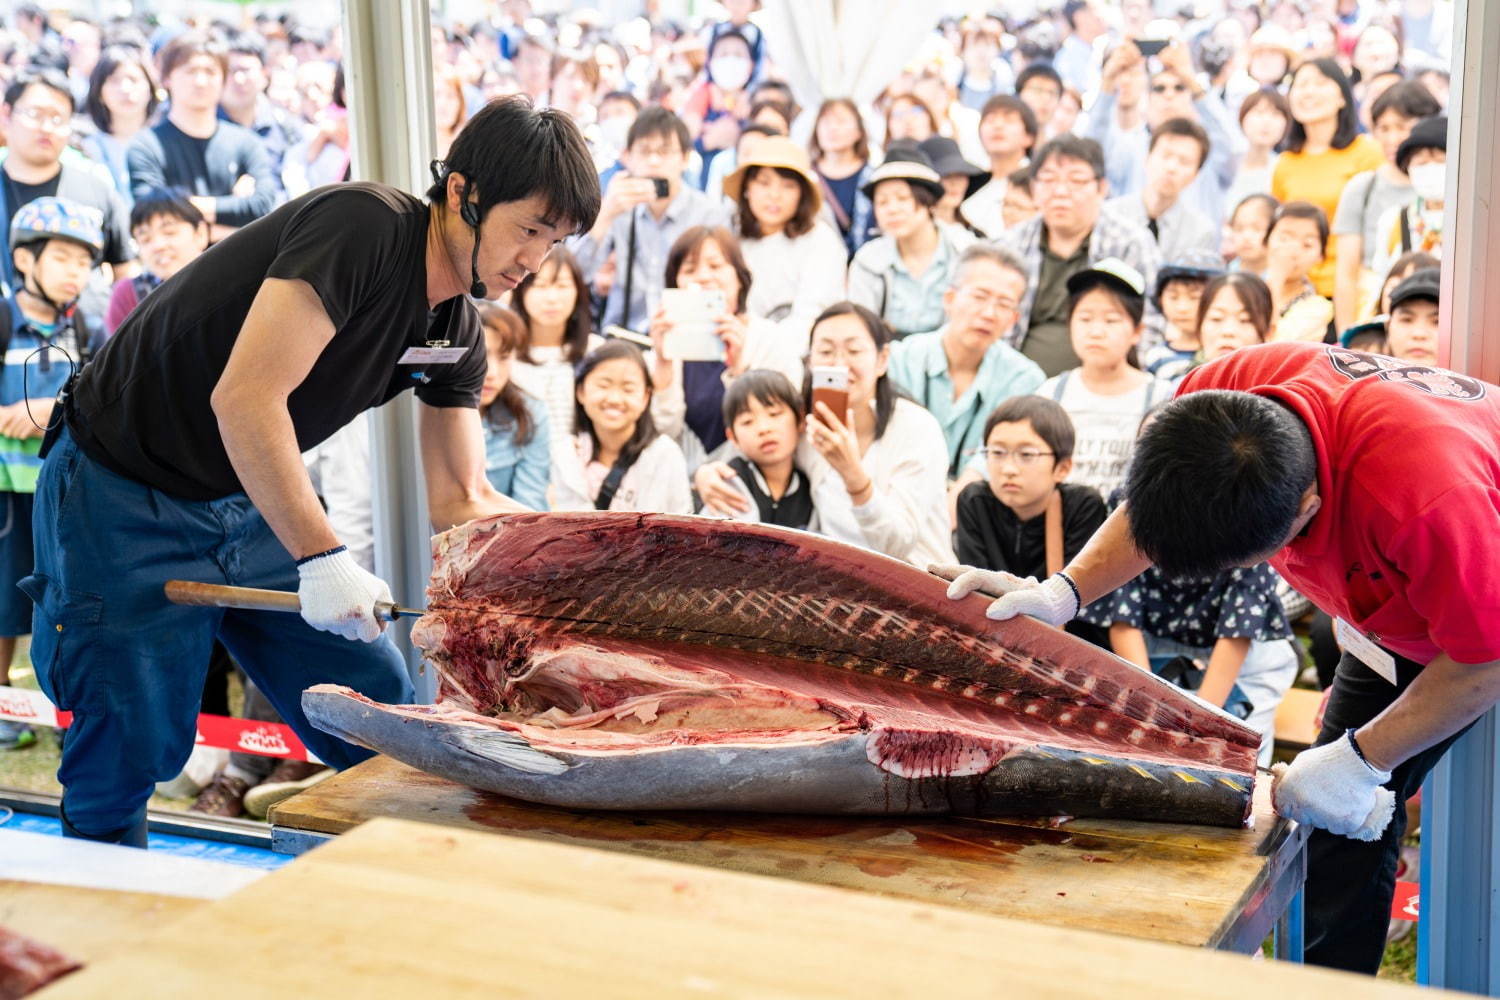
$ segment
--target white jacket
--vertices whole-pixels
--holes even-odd
[[[659,435],[645,449],[625,474],[608,509],[616,511],[686,514],[693,512],[687,468],[681,451],[669,437]],[[552,449],[552,482],[550,493],[552,510],[578,511],[595,509],[595,493],[590,490],[586,469],[593,444],[586,432],[580,432]]]
[[[846,297],[847,247],[837,231],[818,219],[810,232],[791,240],[782,232],[765,238],[741,240],[742,251],[753,276],[747,303],[749,315],[773,320],[781,329],[786,343],[799,359],[806,354],[812,323],[824,309]]]
[[[927,410],[909,400],[899,398],[884,435],[873,442],[861,460],[874,485],[873,495],[865,505],[854,507],[841,477],[804,438],[799,444],[795,460],[797,467],[806,470],[812,482],[817,530],[828,536],[878,551],[925,569],[930,563],[949,564],[956,562],[946,501],[947,447],[939,422]]]

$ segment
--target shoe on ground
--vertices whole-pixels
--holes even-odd
[[[244,803],[246,812],[254,818],[265,819],[272,806],[312,786],[332,775],[335,771],[322,764],[288,760],[281,763],[264,781],[253,788],[245,795]]]
[[[11,750],[20,749],[34,744],[37,739],[35,731],[31,726],[25,724],[7,720],[0,720],[0,750]]]
[[[244,798],[250,786],[244,779],[222,772],[203,791],[189,810],[191,812],[234,819],[245,813]]]

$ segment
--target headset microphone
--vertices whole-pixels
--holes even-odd
[[[469,291],[470,296],[477,299],[488,299],[486,285],[480,280],[477,270],[477,261],[480,239],[480,217],[476,203],[466,200],[462,202],[460,213],[462,220],[473,229],[473,245],[471,255],[471,283]]]

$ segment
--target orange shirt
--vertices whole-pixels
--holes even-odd
[[[1378,144],[1370,136],[1361,134],[1345,149],[1332,149],[1316,154],[1284,152],[1277,157],[1271,181],[1271,194],[1283,203],[1290,201],[1307,201],[1322,208],[1331,224],[1346,183],[1356,174],[1377,168],[1385,162]],[[1330,236],[1325,260],[1313,270],[1310,277],[1319,295],[1332,299],[1334,293],[1336,258],[1334,242]]]

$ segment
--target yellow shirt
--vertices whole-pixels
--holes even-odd
[[[1360,134],[1348,147],[1312,154],[1287,151],[1278,155],[1271,181],[1271,194],[1283,203],[1290,201],[1307,201],[1323,209],[1331,224],[1344,188],[1353,175],[1382,166],[1384,158],[1377,143],[1369,135]],[[1331,298],[1334,293],[1336,258],[1334,240],[1330,237],[1324,261],[1313,270],[1310,277],[1319,295]]]

